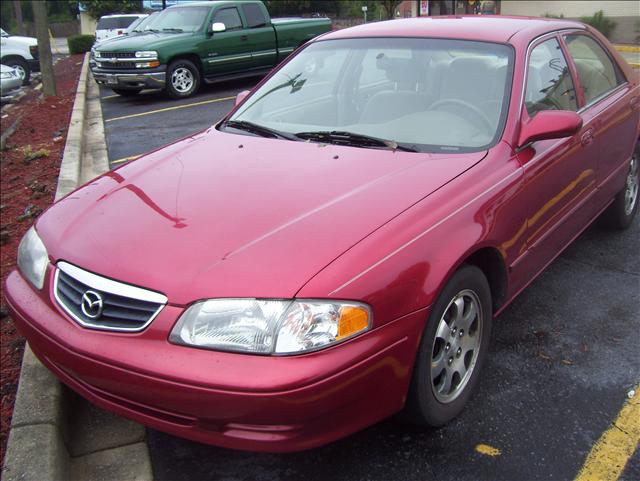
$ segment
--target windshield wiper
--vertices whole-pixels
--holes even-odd
[[[400,144],[392,140],[387,140],[375,137],[344,131],[312,131],[308,132],[299,132],[294,135],[299,138],[316,142],[322,142],[343,145],[362,147],[384,148],[409,152],[419,152],[418,148],[412,145]]]
[[[297,136],[279,131],[265,126],[242,120],[229,120],[223,124],[224,127],[228,127],[249,132],[263,137],[278,138],[297,141],[300,140]]]
[[[162,31],[165,32],[171,32],[180,33],[184,32],[184,30],[180,28],[163,28]]]

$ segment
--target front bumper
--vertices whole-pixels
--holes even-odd
[[[66,316],[52,301],[51,268],[42,293],[37,293],[15,270],[7,279],[5,292],[11,316],[39,359],[65,383],[98,406],[165,432],[197,441],[235,449],[276,452],[298,451],[325,444],[366,427],[400,410],[404,404],[420,332],[426,317],[426,310],[413,313],[335,347],[305,355],[286,357],[260,356],[218,352],[174,345],[167,342],[168,333],[182,311],[181,307],[167,305],[146,330],[135,334],[95,331],[83,328]]]
[[[99,84],[110,88],[127,89],[164,89],[166,81],[166,71],[164,66],[144,71],[129,70],[123,71],[108,70],[97,68],[94,61],[91,69],[95,80]]]

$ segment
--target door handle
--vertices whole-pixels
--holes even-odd
[[[593,129],[589,128],[582,134],[580,140],[582,145],[584,146],[588,145],[592,143],[594,138],[594,133]]]
[[[249,38],[248,37],[247,35],[243,35],[240,37],[241,41],[245,41]]]
[[[636,111],[640,110],[640,97],[638,96],[634,96],[636,97],[632,97],[629,103],[631,110]]]

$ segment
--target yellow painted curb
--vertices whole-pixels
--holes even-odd
[[[592,448],[584,464],[575,481],[616,481],[622,473],[629,459],[638,447],[640,440],[640,384],[632,395],[623,406],[614,422],[602,435]]]
[[[614,45],[614,46],[617,51],[624,52],[629,52],[640,53],[640,46],[624,45]]]

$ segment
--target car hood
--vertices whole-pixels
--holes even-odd
[[[213,297],[293,297],[306,281],[367,235],[481,160],[487,152],[459,154],[424,154],[289,141],[231,134],[211,129],[150,154],[96,179],[52,206],[38,221],[36,226],[53,262],[64,260],[96,273],[164,293],[172,304],[183,305],[198,299]]]
[[[191,32],[177,33],[165,33],[144,32],[134,35],[120,36],[113,38],[102,40],[96,47],[96,51],[118,51],[127,52],[139,50],[151,50],[155,48],[161,48],[166,44],[173,43],[178,40],[191,37],[195,34]]]
[[[5,37],[13,43],[23,45],[28,47],[37,45],[37,38],[18,36],[8,36],[10,37]]]

